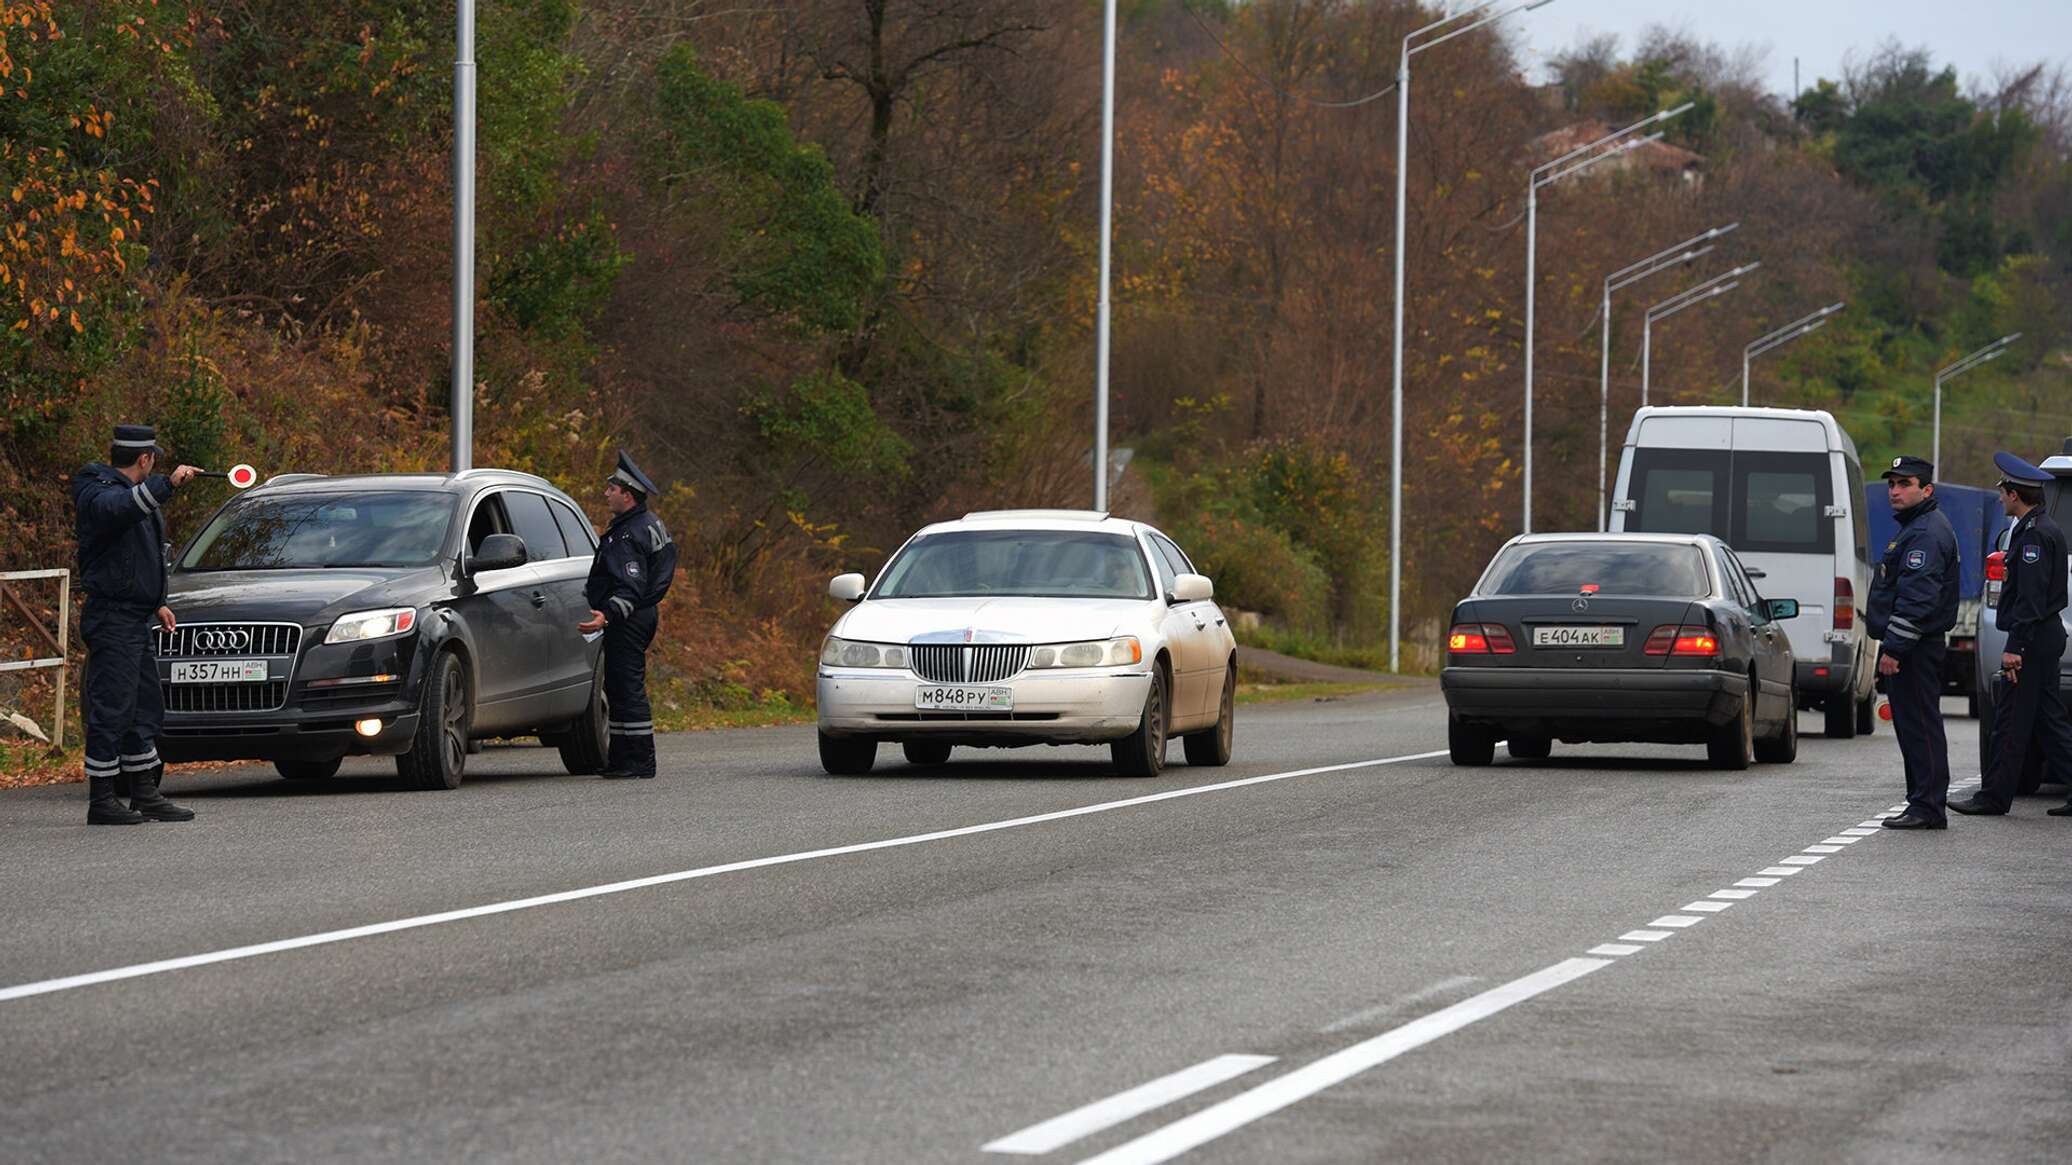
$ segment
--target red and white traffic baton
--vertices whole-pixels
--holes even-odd
[[[227,479],[234,488],[242,490],[250,487],[257,482],[257,472],[253,466],[241,463],[236,465],[229,471],[217,471],[197,470],[196,476]]]

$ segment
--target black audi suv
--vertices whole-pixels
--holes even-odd
[[[177,628],[155,634],[166,717],[158,749],[167,760],[267,760],[291,780],[335,775],[346,755],[389,755],[407,782],[421,788],[455,788],[481,739],[535,736],[556,748],[570,773],[599,771],[608,739],[599,642],[576,629],[589,613],[582,589],[596,546],[595,532],[574,501],[543,479],[510,470],[466,470],[458,473],[340,476],[284,474],[235,497],[215,512],[173,560],[169,584]]]

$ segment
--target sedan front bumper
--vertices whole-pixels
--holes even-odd
[[[816,677],[819,730],[832,737],[870,737],[882,741],[927,740],[953,744],[1011,746],[1039,744],[1104,743],[1130,735],[1140,723],[1152,676],[1150,672],[1065,672],[1052,675],[1024,673],[1006,681],[978,686],[1011,688],[1014,694],[1013,711],[975,712],[922,711],[916,707],[915,690],[924,683],[910,673],[878,669],[821,668]]]

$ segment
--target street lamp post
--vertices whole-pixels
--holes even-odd
[[[1538,190],[1598,163],[1662,137],[1659,132],[1636,139],[1628,136],[1681,115],[1694,106],[1688,102],[1673,109],[1659,111],[1640,121],[1573,150],[1531,171],[1528,190],[1526,278],[1522,493],[1522,531],[1532,532],[1532,499],[1534,379],[1534,357],[1536,322],[1536,253]]]
[[[1942,393],[1945,382],[2003,355],[2022,334],[2018,332],[2007,335],[1964,357],[1937,373],[1934,382],[1934,406],[1931,463],[1940,466],[1940,442]]]
[[[1598,504],[1599,532],[1608,529],[1607,488],[1609,373],[1613,293],[1652,276],[1696,260],[1714,249],[1714,241],[1738,229],[1740,222],[1713,228],[1639,262],[1614,272],[1605,278],[1601,303],[1600,440]]]
[[[473,360],[475,163],[475,0],[458,0],[456,53],[453,84],[454,150],[453,165],[454,233],[452,293],[453,313],[451,365],[451,462],[455,473],[472,467],[472,394]]]
[[[1740,278],[1760,268],[1760,261],[1740,266],[1668,298],[1648,309],[1644,319],[1642,370],[1641,407],[1647,406],[1650,387],[1652,335],[1653,325],[1688,308],[1730,292],[1740,286]]]
[[[1752,359],[1791,342],[1823,327],[1831,316],[1843,310],[1847,304],[1843,302],[1837,302],[1782,327],[1752,342],[1744,348],[1742,375],[1742,407],[1750,406],[1750,368]]]
[[[1397,79],[1398,111],[1395,199],[1395,223],[1391,419],[1390,616],[1390,671],[1400,672],[1400,640],[1401,544],[1403,477],[1403,381],[1405,309],[1405,258],[1410,72],[1411,57],[1420,52],[1520,12],[1544,6],[1553,0],[1531,0],[1500,12],[1490,12],[1501,0],[1489,0],[1465,11],[1416,29],[1403,39]],[[1470,18],[1478,18],[1435,36],[1441,30]]]
[[[1116,28],[1117,0],[1106,0],[1104,15],[1102,138],[1100,203],[1099,284],[1097,307],[1097,373],[1093,462],[1095,511],[1108,510],[1108,446],[1111,242]]]

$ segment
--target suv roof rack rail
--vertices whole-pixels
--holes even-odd
[[[458,471],[452,475],[453,480],[466,480],[472,477],[492,475],[525,479],[552,487],[552,482],[538,475],[522,471],[496,468],[477,467]]]
[[[1106,511],[1034,508],[1030,509],[1010,509],[966,512],[962,520],[986,519],[1024,519],[1033,518],[1095,522],[1107,520],[1111,515]]]
[[[278,484],[324,478],[325,474],[309,472],[293,472],[291,473],[277,474],[268,478],[262,483],[262,487]]]

